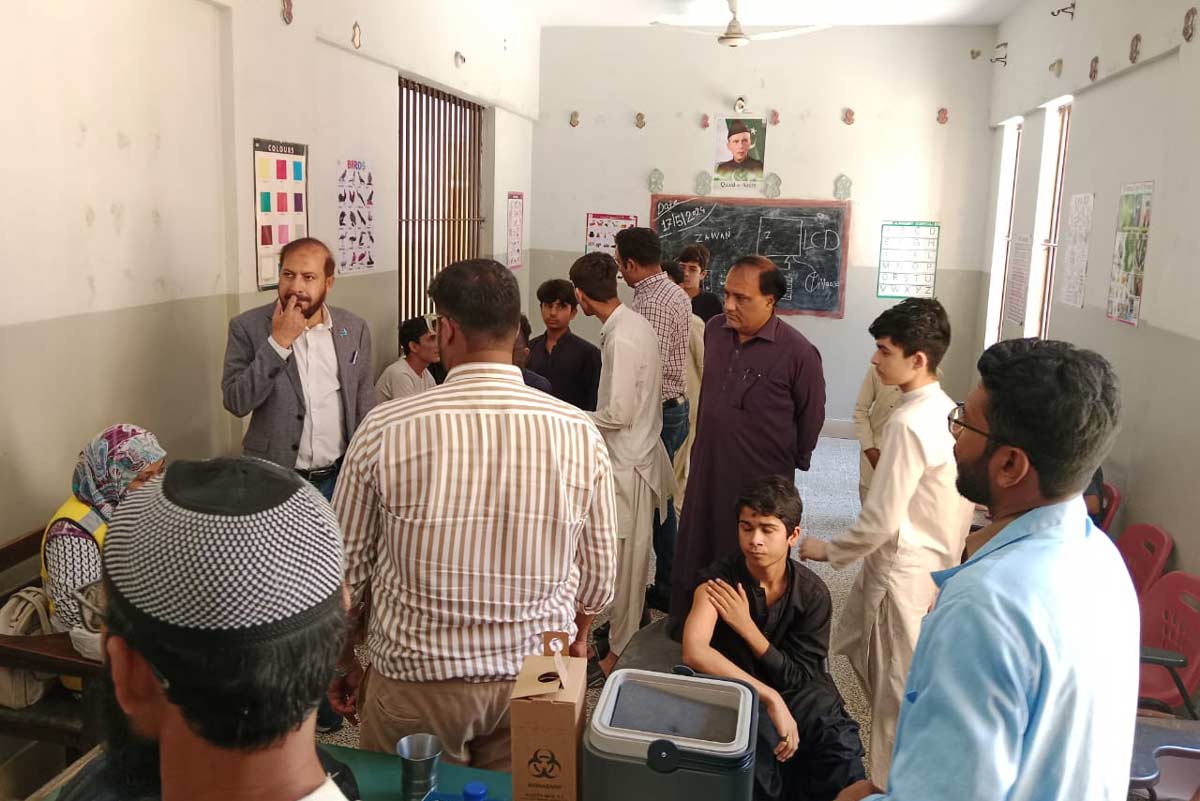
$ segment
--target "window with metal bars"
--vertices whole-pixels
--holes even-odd
[[[434,311],[426,291],[435,274],[450,263],[480,256],[482,240],[481,187],[483,107],[439,90],[402,78],[399,82],[400,97],[399,252],[399,320],[404,320]]]
[[[997,240],[1003,243],[1002,266],[1002,278],[998,285],[1000,302],[993,335],[984,345],[988,346],[1003,338],[1003,327],[1006,311],[1009,264],[1012,249],[1014,216],[1018,173],[1023,127],[1022,123],[1016,123],[1013,130],[1014,141],[1011,151],[1007,153],[1006,165],[1002,165],[1002,174],[1011,172],[1011,180],[1007,186],[1001,186],[998,202],[1001,206],[998,215],[998,219],[1002,216],[1006,221],[1002,230],[998,228],[996,235]]]
[[[1043,284],[1038,336],[1043,338],[1048,336],[1051,299],[1054,283],[1054,276],[1057,260],[1063,195],[1062,195],[1069,141],[1071,110],[1072,106],[1068,103],[1058,109],[1058,137],[1054,178],[1052,188],[1051,217],[1049,234],[1045,243]]]

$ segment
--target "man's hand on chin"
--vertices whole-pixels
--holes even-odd
[[[885,791],[877,787],[867,780],[861,780],[847,787],[836,797],[835,801],[858,801],[874,794],[880,794]]]

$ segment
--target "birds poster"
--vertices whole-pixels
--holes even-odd
[[[337,256],[339,274],[353,273],[374,269],[374,209],[375,187],[371,171],[364,160],[347,160],[339,164],[337,185],[338,199],[338,227]]]

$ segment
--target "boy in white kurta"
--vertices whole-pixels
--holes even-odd
[[[865,503],[876,463],[879,459],[884,427],[900,398],[901,393],[898,387],[883,384],[873,363],[868,368],[855,404],[853,419],[855,435],[860,444],[860,473],[859,488],[860,502]]]
[[[614,479],[618,522],[617,579],[611,612],[610,651],[599,664],[606,675],[638,629],[643,609],[649,566],[654,513],[657,508],[663,513],[675,489],[674,471],[662,441],[661,369],[657,335],[650,322],[622,303],[617,295],[617,265],[610,255],[595,252],[578,259],[569,271],[582,311],[601,320],[601,370],[596,410],[589,413],[608,446]]]
[[[862,559],[862,567],[849,596],[833,641],[833,651],[847,656],[863,684],[872,708],[870,771],[872,783],[885,786],[906,679],[923,618],[936,595],[930,573],[959,564],[973,508],[956,490],[957,471],[947,417],[956,405],[937,382],[937,368],[950,343],[950,325],[943,306],[933,299],[909,299],[882,313],[869,328],[878,348],[872,360],[883,384],[899,386],[902,394],[883,431],[878,464],[857,522],[828,542],[807,538],[800,544],[800,557],[828,562],[839,569]]]

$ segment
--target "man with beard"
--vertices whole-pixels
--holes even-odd
[[[103,557],[103,580],[106,670],[105,757],[65,789],[62,798],[77,801],[107,798],[217,801],[344,801],[315,749],[316,707],[327,690],[345,635],[341,534],[330,506],[291,471],[252,458],[173,463],[164,477],[122,503],[110,524]]]
[[[315,237],[294,240],[281,249],[278,300],[232,318],[229,328],[222,384],[225,408],[237,417],[252,416],[243,440],[243,452],[294,469],[331,501],[346,448],[359,423],[376,403],[370,333],[365,321],[347,310],[326,305],[326,297],[334,282],[335,262],[329,249]],[[323,703],[318,728],[323,734],[340,729],[343,719]]]
[[[838,801],[857,801],[866,797],[883,801],[1076,801],[1124,801],[1135,722],[1139,669],[1139,609],[1129,574],[1110,539],[1090,522],[1081,493],[1116,437],[1120,405],[1117,383],[1110,365],[1099,355],[1062,342],[1027,339],[997,342],[977,362],[982,383],[948,417],[958,469],[957,488],[966,499],[988,506],[993,523],[968,537],[964,564],[932,574],[941,594],[924,622],[907,682],[886,795],[869,781],[851,785]]]
[[[335,263],[329,249],[316,238],[302,238],[289,243],[282,249],[277,301],[239,315],[230,321],[222,384],[225,408],[237,417],[252,416],[243,441],[243,451],[296,471],[331,499],[344,450],[361,420],[375,404],[370,330],[363,319],[346,310],[326,305],[327,292],[333,287]]]
[[[954,441],[944,421],[956,404],[941,388],[936,372],[951,342],[951,326],[942,304],[934,299],[910,298],[881,313],[868,328],[877,346],[871,361],[883,385],[899,387],[901,398],[883,430],[877,472],[855,523],[828,542],[807,537],[798,548],[801,558],[827,562],[839,570],[861,561],[861,567],[847,601],[834,643],[834,652],[848,656],[872,708],[870,773],[874,781],[885,786],[907,674],[923,619],[936,592],[929,572],[959,564],[973,509],[957,492]]]

